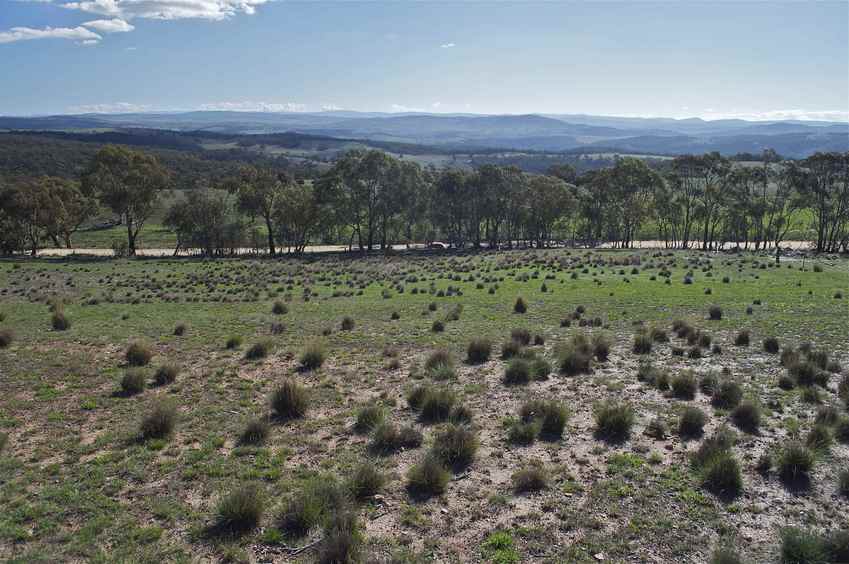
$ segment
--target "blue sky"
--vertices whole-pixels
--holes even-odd
[[[492,113],[574,113],[678,117],[815,118],[846,119],[849,114],[849,2],[666,2],[662,3],[566,2],[299,2],[259,0],[0,0],[0,114],[19,115],[92,111],[219,109],[418,111]]]

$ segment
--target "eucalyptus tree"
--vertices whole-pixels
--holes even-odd
[[[239,211],[253,218],[259,217],[265,223],[268,253],[272,256],[276,255],[276,234],[277,230],[276,219],[279,212],[279,204],[286,190],[293,184],[294,180],[287,172],[259,166],[247,165],[240,168],[238,174],[225,180],[224,186],[229,193],[236,196],[236,204]]]

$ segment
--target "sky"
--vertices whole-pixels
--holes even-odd
[[[495,114],[543,113],[716,118],[849,120],[849,2],[627,2],[348,2],[255,0],[0,0],[0,116],[97,112],[207,110],[318,111],[336,109],[389,112],[412,111]]]

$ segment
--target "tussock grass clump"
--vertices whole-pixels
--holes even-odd
[[[450,478],[450,474],[439,460],[431,455],[426,455],[422,461],[411,467],[407,474],[407,489],[410,494],[417,497],[430,497],[436,495],[441,495],[445,490]]]
[[[540,464],[534,464],[532,463],[512,474],[511,478],[514,492],[518,494],[539,491],[548,488],[548,475],[544,467]]]
[[[474,459],[479,443],[473,431],[467,427],[449,424],[435,435],[431,455],[448,467],[458,471],[470,465]]]
[[[576,334],[570,340],[558,347],[557,354],[560,372],[567,375],[572,376],[580,374],[587,374],[591,372],[591,362],[594,354],[593,347],[585,335],[581,334]]]
[[[0,348],[5,348],[11,345],[14,340],[14,334],[11,330],[7,329],[2,329],[4,330],[0,330]]]
[[[448,419],[450,422],[458,425],[471,423],[473,416],[471,410],[467,407],[463,405],[458,405],[453,408],[450,413]]]
[[[598,362],[606,362],[609,357],[610,348],[612,345],[611,339],[606,335],[599,333],[593,334],[592,344],[593,354]]]
[[[259,487],[255,483],[237,487],[219,501],[216,509],[217,517],[216,527],[219,531],[236,534],[248,532],[258,526],[264,511],[264,501]]]
[[[518,356],[522,354],[523,350],[521,343],[511,339],[503,343],[501,349],[501,356],[500,354],[502,360],[508,360],[514,357]]]
[[[300,418],[306,415],[309,405],[309,394],[306,389],[291,379],[284,379],[282,382],[272,393],[270,401],[272,412],[277,418],[285,420],[290,419]]]
[[[514,313],[521,314],[526,313],[527,309],[527,304],[523,297],[518,297],[515,302],[513,309]]]
[[[259,417],[251,419],[247,422],[238,439],[239,444],[244,445],[258,445],[263,443],[266,439],[270,431],[270,426],[266,417]]]
[[[147,414],[143,418],[140,424],[139,431],[139,435],[142,440],[166,438],[172,433],[176,425],[178,414],[176,406],[172,401],[162,400],[155,403]]]
[[[732,498],[737,497],[742,490],[742,479],[739,464],[732,454],[731,449],[736,439],[732,431],[722,426],[714,435],[703,440],[700,446],[691,456],[691,464],[698,474],[703,487],[718,496]]]
[[[528,346],[531,341],[531,334],[529,330],[524,328],[516,328],[511,330],[511,334],[510,336],[511,340],[516,342],[524,346]]]
[[[530,366],[531,376],[534,380],[541,381],[547,380],[552,371],[552,366],[547,359],[540,357],[535,357],[530,362]]]
[[[362,408],[357,412],[356,419],[354,426],[354,430],[359,433],[368,433],[384,421],[386,414],[385,410],[382,406],[376,405],[369,405]]]
[[[429,387],[420,385],[413,388],[406,394],[406,400],[410,408],[416,411],[420,410],[425,397],[429,390]]]
[[[833,443],[833,438],[829,429],[827,426],[820,424],[815,424],[810,430],[805,439],[806,446],[815,452],[824,453],[830,449]]]
[[[814,456],[812,451],[804,444],[796,440],[791,440],[785,444],[779,452],[776,458],[776,465],[779,476],[785,484],[791,485],[808,483],[810,477],[810,473],[814,464]]]
[[[53,313],[51,319],[51,324],[54,330],[59,331],[64,331],[70,329],[71,325],[71,321],[67,317],[62,309],[59,309]]]
[[[747,400],[740,403],[731,411],[730,418],[734,425],[745,432],[753,434],[758,432],[761,422],[761,411],[759,407],[756,403]]]
[[[490,340],[483,338],[476,338],[470,342],[467,348],[467,360],[469,364],[479,364],[487,362],[490,358],[492,349],[492,343]]]
[[[741,386],[736,382],[732,380],[726,380],[721,382],[712,397],[712,405],[720,409],[732,409],[740,403],[743,394]]]
[[[431,352],[425,361],[424,366],[426,372],[433,373],[445,368],[453,368],[453,359],[450,353],[447,349],[438,349]]]
[[[133,341],[128,347],[125,353],[125,359],[130,366],[144,366],[148,364],[152,357],[152,352],[147,344],[140,341]]]
[[[734,344],[741,347],[750,346],[751,335],[748,330],[742,330],[737,333],[734,340]]]
[[[678,432],[681,437],[686,438],[694,438],[702,436],[703,432],[703,428],[706,422],[706,416],[704,412],[696,407],[688,406],[681,413],[679,417]]]
[[[702,393],[706,395],[712,396],[719,386],[719,380],[715,371],[710,371],[702,376],[699,383],[699,388]]]
[[[237,335],[233,335],[228,338],[225,344],[225,347],[230,350],[236,349],[240,347],[243,341],[242,337]]]
[[[386,476],[380,472],[372,462],[368,461],[364,461],[355,467],[346,485],[348,490],[353,498],[361,501],[369,498],[379,493],[386,481]]]
[[[439,333],[444,332],[445,328],[445,323],[441,320],[434,320],[431,326],[431,331],[435,333]]]
[[[834,433],[835,439],[844,444],[849,444],[849,417],[842,417],[835,423],[834,428]]]
[[[506,385],[524,385],[530,383],[531,371],[530,363],[526,360],[522,358],[514,358],[510,360],[505,369],[503,380]]]
[[[355,326],[355,322],[353,318],[349,316],[344,316],[340,323],[341,330],[345,331],[349,331],[353,330]]]
[[[613,443],[623,442],[629,437],[631,429],[635,421],[635,414],[632,407],[628,404],[623,402],[607,401],[597,406],[594,412],[594,418],[596,426],[595,436],[602,440]]]
[[[180,366],[175,364],[166,364],[159,367],[154,375],[154,381],[157,386],[164,386],[175,382],[181,370]]]
[[[650,335],[644,332],[640,332],[635,335],[634,339],[633,350],[634,354],[642,355],[645,354],[650,354],[652,350],[653,341]]]
[[[305,370],[316,370],[322,366],[326,359],[326,348],[324,342],[316,339],[311,341],[307,344],[302,352],[299,360],[301,367]]]
[[[121,380],[120,385],[122,394],[126,396],[130,396],[138,394],[144,391],[146,378],[144,372],[140,369],[136,368],[132,368],[127,370]]]
[[[344,510],[349,504],[348,493],[333,476],[317,476],[306,481],[302,489],[295,494],[288,502],[278,518],[278,527],[283,531],[297,537],[305,536],[312,528],[326,524],[334,512]]]
[[[423,438],[421,433],[413,427],[407,426],[399,428],[390,422],[384,421],[377,425],[373,429],[368,449],[374,453],[386,455],[397,451],[403,448],[417,448],[422,444]]]
[[[721,307],[717,305],[712,305],[708,311],[709,315],[709,319],[712,320],[717,321],[722,319],[722,311]]]
[[[456,401],[456,397],[450,389],[436,388],[431,388],[426,391],[421,401],[420,416],[422,421],[430,423],[444,421],[450,416],[450,413]]]
[[[720,546],[715,549],[711,555],[710,564],[744,564],[744,562],[735,549],[729,546]]]
[[[259,360],[268,356],[273,347],[273,342],[269,339],[264,339],[257,342],[248,349],[245,354],[245,359],[250,360]]]
[[[323,540],[318,556],[318,564],[340,564],[351,563],[360,561],[362,538],[356,514],[350,508],[345,510],[333,513],[324,529]]]
[[[562,435],[566,424],[570,415],[566,407],[561,403],[554,400],[535,400],[526,402],[521,406],[519,414],[521,418],[522,423],[528,424],[532,424],[535,432],[538,432],[541,438],[550,439],[559,439]]]
[[[184,336],[187,330],[187,326],[186,324],[181,322],[176,325],[173,333],[175,337],[176,336]]]
[[[283,315],[288,313],[288,307],[282,302],[278,300],[274,302],[271,310],[273,314],[278,315]]]
[[[653,342],[658,343],[665,343],[669,342],[669,337],[667,333],[664,329],[657,327],[652,327],[649,331],[649,336]]]
[[[780,530],[781,545],[780,550],[782,564],[824,564],[830,561],[822,538],[818,534],[793,527],[787,527]]]
[[[765,352],[772,354],[778,354],[780,349],[780,345],[777,338],[771,336],[764,339],[763,344],[763,348]]]
[[[849,469],[842,470],[838,478],[838,494],[844,497],[849,498]]]
[[[695,375],[692,370],[684,370],[673,378],[671,382],[671,388],[674,396],[679,399],[690,400],[694,399],[698,388],[698,383]]]

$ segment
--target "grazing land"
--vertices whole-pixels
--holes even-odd
[[[704,562],[727,547],[747,562],[776,562],[797,548],[833,561],[846,555],[849,477],[849,341],[849,267],[845,259],[827,257],[786,259],[778,266],[769,255],[644,251],[530,250],[502,252],[401,253],[386,257],[314,256],[286,259],[11,259],[0,262],[0,557],[19,562],[283,561],[466,562]]]

